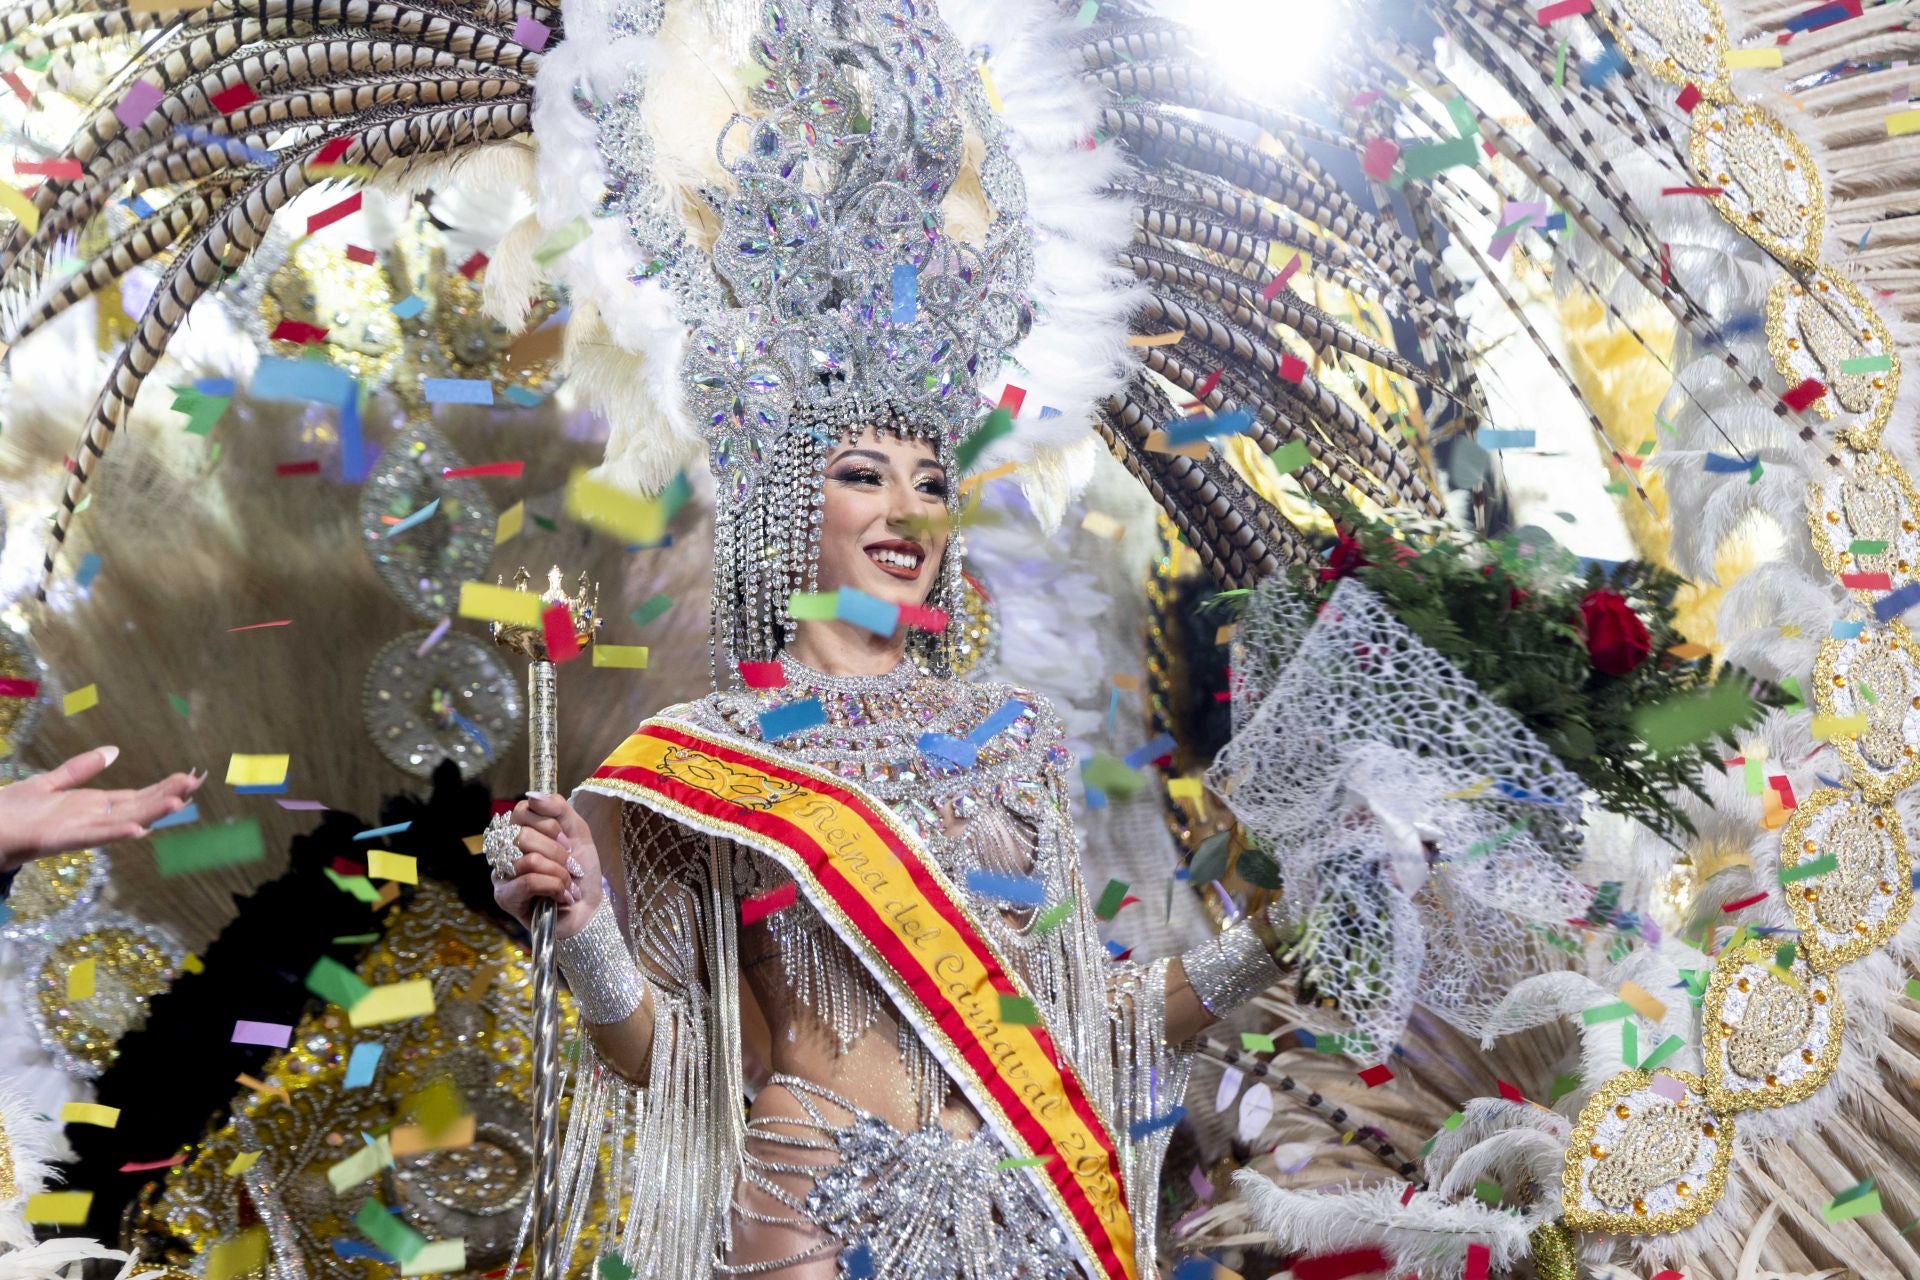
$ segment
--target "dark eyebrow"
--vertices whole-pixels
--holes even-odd
[[[890,456],[879,451],[862,449],[848,449],[834,459],[835,463],[851,458],[861,458],[885,465],[890,464],[892,460]],[[936,458],[922,458],[917,461],[916,469],[929,467],[938,469],[944,474],[945,468]]]

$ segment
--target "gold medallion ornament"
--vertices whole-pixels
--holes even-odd
[[[1909,856],[1898,815],[1890,806],[1872,804],[1857,792],[1822,787],[1800,803],[1781,835],[1782,892],[1799,932],[1800,949],[1813,969],[1826,974],[1889,941],[1907,917],[1912,903]],[[1792,874],[1797,865],[1833,858],[1832,867],[1803,877]]]
[[[1873,450],[1892,415],[1900,379],[1900,359],[1890,332],[1857,284],[1823,265],[1803,280],[1785,274],[1768,291],[1765,328],[1769,350],[1780,373],[1790,386],[1812,377],[1829,388],[1812,406],[1826,420],[1844,413],[1854,418],[1841,434],[1856,449]],[[1847,373],[1845,362],[1882,357],[1890,363],[1886,370]]]
[[[1787,968],[1779,967],[1780,944],[1756,941],[1724,950],[1716,962],[1702,1006],[1702,1048],[1706,1099],[1717,1114],[1727,1115],[1741,1110],[1782,1106],[1807,1099],[1830,1077],[1839,1059],[1844,1028],[1841,993],[1830,977],[1815,972],[1797,953]]]
[[[1920,521],[1916,520],[1920,497],[1905,471],[1889,452],[1878,450],[1840,452],[1841,466],[1829,469],[1809,487],[1807,505],[1812,541],[1827,571],[1844,580],[1854,574],[1888,574],[1888,587],[1852,588],[1856,599],[1868,604],[1911,581],[1915,564],[1920,564]],[[1862,542],[1867,548],[1855,551]]]
[[[1598,0],[1593,12],[1634,66],[1676,87],[1692,83],[1706,99],[1718,102],[1732,100],[1733,90],[1726,59],[1728,43],[1721,6],[1711,0]]]
[[[1832,638],[1823,641],[1815,667],[1815,709],[1818,715],[1847,718],[1865,716],[1866,732],[1834,736],[1831,743],[1868,802],[1884,802],[1920,778],[1920,667],[1915,666],[1914,639],[1906,626],[1895,621],[1883,626],[1865,625],[1858,635],[1848,639]]]
[[[1811,270],[1817,260],[1825,216],[1824,193],[1807,148],[1776,116],[1754,104],[1701,102],[1693,111],[1689,155],[1697,182],[1721,189],[1711,200],[1727,223],[1797,270]]]
[[[1626,1071],[1607,1081],[1584,1105],[1573,1132],[1563,1176],[1562,1205],[1565,1224],[1573,1230],[1632,1235],[1660,1234],[1680,1230],[1700,1220],[1724,1192],[1734,1134],[1732,1119],[1719,1117],[1706,1098],[1704,1081],[1690,1073]]]

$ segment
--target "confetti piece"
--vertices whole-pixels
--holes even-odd
[[[890,319],[894,325],[913,325],[917,319],[918,295],[918,268],[909,263],[894,265],[891,275],[891,302]]]
[[[1081,528],[1099,538],[1117,542],[1123,538],[1125,533],[1125,525],[1107,514],[1096,511],[1089,511],[1081,523]]]
[[[464,404],[490,406],[495,403],[492,383],[483,379],[425,378],[421,383],[423,397],[428,404]]]
[[[230,1039],[232,1043],[260,1045],[284,1049],[290,1044],[293,1028],[290,1024],[271,1023],[248,1020],[236,1020]]]
[[[15,678],[0,678],[0,697],[30,699],[38,696],[40,686],[38,681]]]
[[[1840,574],[1842,586],[1851,590],[1888,591],[1892,589],[1889,575],[1883,572]]]
[[[513,42],[535,52],[543,50],[551,36],[552,30],[548,25],[531,17],[523,15],[517,19],[510,35]]]
[[[590,236],[592,230],[584,216],[575,218],[549,235],[533,255],[537,264],[544,268],[548,267]]]
[[[784,687],[786,683],[784,669],[778,661],[767,662],[741,662],[738,666],[738,671],[743,684],[749,689],[770,689]]]
[[[1779,68],[1784,64],[1782,50],[1777,46],[1763,48],[1728,50],[1725,55],[1725,63],[1731,69],[1754,69]]]
[[[1582,1020],[1585,1025],[1591,1026],[1628,1018],[1635,1013],[1633,1006],[1624,1001],[1618,1001],[1587,1009],[1582,1012]]]
[[[1730,681],[1719,683],[1704,691],[1691,692],[1642,709],[1634,717],[1634,730],[1655,753],[1664,754],[1684,748],[1704,739],[1728,732],[1748,722],[1753,714],[1753,703],[1745,689]]]
[[[1781,400],[1795,411],[1804,411],[1827,393],[1827,387],[1816,379],[1806,378],[1782,395]]]
[[[473,582],[462,582],[458,616],[534,629],[540,625],[540,597],[533,593],[505,587]]]
[[[1620,986],[1617,993],[1622,1001],[1630,1006],[1637,1015],[1653,1023],[1657,1023],[1663,1020],[1667,1011],[1666,1005],[1635,983],[1628,981]]]
[[[356,1029],[430,1015],[434,1010],[432,983],[428,978],[373,987],[349,1012],[349,1023]]]
[[[307,220],[305,234],[312,235],[320,230],[360,211],[363,200],[363,193],[357,191],[326,209],[309,216]]]
[[[227,785],[241,787],[279,786],[286,782],[291,756],[284,754],[246,754],[236,753],[231,756],[225,779]]]
[[[671,513],[662,499],[643,496],[591,478],[582,470],[572,476],[566,490],[563,509],[567,518],[587,526],[597,532],[627,543],[656,544],[662,540]]]
[[[656,620],[672,607],[673,601],[669,595],[662,593],[652,597],[630,612],[629,616],[636,626],[645,626]]]
[[[539,618],[547,659],[556,664],[575,660],[581,652],[579,637],[575,627],[571,609],[566,603],[556,602],[544,607]]]
[[[1862,10],[1862,0],[1835,0],[1837,1],[1787,18],[1782,25],[1786,33],[1793,34],[1814,31],[1853,18],[1861,17]]]
[[[1883,1211],[1879,1193],[1872,1185],[1872,1179],[1837,1197],[1822,1208],[1822,1217],[1826,1222],[1836,1223]]]
[[[1177,1105],[1164,1115],[1147,1117],[1133,1122],[1128,1129],[1129,1137],[1135,1142],[1140,1142],[1157,1132],[1175,1127],[1185,1117],[1185,1108]]]
[[[1312,458],[1307,443],[1303,440],[1294,440],[1280,447],[1268,455],[1271,463],[1280,474],[1287,475],[1310,465]]]
[[[318,959],[305,977],[305,986],[313,994],[330,1003],[349,1010],[370,990],[368,984],[349,968],[329,956]]]
[[[1877,618],[1882,624],[1898,617],[1920,601],[1920,582],[1910,582],[1873,603],[1873,608]]]
[[[64,1124],[86,1124],[110,1129],[116,1127],[121,1113],[120,1109],[90,1102],[68,1101],[61,1106],[58,1119]]]
[[[1491,451],[1506,449],[1528,449],[1536,447],[1536,431],[1528,429],[1482,429],[1474,437],[1482,448]]]
[[[526,512],[524,501],[517,501],[501,514],[497,522],[494,541],[496,546],[500,545],[518,535],[523,529]]]
[[[1370,1088],[1378,1087],[1394,1079],[1394,1074],[1387,1065],[1381,1064],[1364,1069],[1357,1073],[1360,1080]]]
[[[1477,1242],[1468,1244],[1463,1275],[1463,1280],[1488,1280],[1491,1254],[1489,1245]]]
[[[597,667],[641,670],[648,668],[650,652],[649,646],[630,646],[603,644],[597,644],[592,647],[592,666]]]
[[[966,874],[966,884],[969,891],[991,897],[1020,906],[1033,908],[1041,906],[1045,897],[1045,884],[1037,878],[999,874],[974,868]]]
[[[948,761],[964,769],[973,768],[977,762],[979,748],[972,742],[937,733],[928,733],[920,736],[916,745],[923,754]]]
[[[467,279],[471,280],[488,265],[489,259],[484,253],[476,251],[465,260],[457,269],[458,273]]]
[[[744,899],[741,906],[742,927],[750,926],[767,917],[793,905],[797,898],[797,887],[790,883],[762,894]]]
[[[1796,882],[1832,872],[1837,869],[1837,854],[1828,853],[1790,866],[1783,866],[1779,873],[1779,881],[1784,884]]]
[[[1169,447],[1176,448],[1195,443],[1201,440],[1244,434],[1254,425],[1254,416],[1250,410],[1236,409],[1223,414],[1203,416],[1170,423],[1164,428],[1166,442]]]
[[[1307,375],[1308,368],[1305,362],[1295,355],[1287,353],[1282,355],[1277,373],[1278,379],[1291,384],[1300,384]]]
[[[1074,25],[1081,27],[1086,27],[1091,25],[1097,16],[1100,8],[1099,0],[1084,0],[1074,18]]]
[[[1067,898],[1041,912],[1035,919],[1032,931],[1035,936],[1044,936],[1065,922],[1072,914],[1076,906],[1074,898]]]
[[[125,1163],[119,1167],[118,1172],[125,1173],[150,1172],[161,1169],[178,1167],[186,1162],[187,1154],[183,1152],[165,1160]]]
[[[1400,155],[1400,147],[1389,139],[1373,138],[1367,141],[1361,156],[1362,168],[1367,177],[1379,182],[1385,182],[1389,180]]]
[[[1301,268],[1303,258],[1296,252],[1286,264],[1262,290],[1260,296],[1263,302],[1270,303],[1286,288],[1290,280]],[[1204,390],[1196,393],[1196,398],[1203,399],[1210,386]],[[1218,373],[1209,381],[1217,381]]]
[[[129,130],[137,129],[153,111],[163,97],[162,90],[145,80],[135,80],[114,108],[114,113],[124,127]]]
[[[0,207],[10,212],[23,230],[30,236],[37,231],[39,223],[39,212],[36,206],[24,193],[7,183],[0,182]]]
[[[1848,716],[1828,715],[1817,715],[1812,718],[1810,732],[1815,741],[1828,741],[1838,738],[1855,738],[1865,734],[1869,726],[1867,714],[1862,711]]]
[[[438,1128],[422,1124],[396,1125],[388,1135],[393,1156],[400,1157],[421,1154],[428,1151],[457,1149],[471,1146],[476,1139],[476,1118],[470,1113],[455,1118],[450,1122]]]
[[[65,695],[62,700],[63,714],[70,716],[77,714],[98,705],[99,697],[96,684],[88,684]]]
[[[66,998],[70,1003],[91,998],[95,990],[97,960],[90,958],[75,963],[68,968],[66,978]]]
[[[250,818],[208,827],[200,827],[154,836],[152,843],[155,862],[160,876],[167,878],[259,861],[264,855],[264,846],[258,822]]]
[[[1006,1024],[1036,1026],[1041,1024],[1039,1012],[1030,998],[1000,994],[998,997],[999,1021]]]
[[[1592,12],[1592,0],[1558,0],[1537,10],[1536,19],[1542,27],[1565,18]]]
[[[417,861],[415,857],[378,849],[369,850],[367,875],[371,879],[389,880],[412,885],[418,885]]]
[[[1125,341],[1125,345],[1133,347],[1150,348],[1177,344],[1186,337],[1184,329],[1153,335],[1130,335]]]
[[[426,309],[426,301],[414,294],[392,304],[390,310],[397,318],[405,320],[413,319],[421,315]],[[428,379],[428,382],[442,380]]]
[[[922,605],[900,605],[898,610],[901,623],[917,630],[930,633],[944,632],[949,623],[948,615],[944,611]]]
[[[28,1224],[39,1225],[80,1226],[86,1222],[93,1194],[89,1191],[38,1192],[28,1196],[25,1207],[25,1220]]]
[[[364,1042],[354,1045],[350,1055],[342,1088],[349,1089],[361,1088],[371,1085],[385,1046],[377,1042]]]
[[[842,586],[834,596],[834,618],[862,628],[882,637],[892,636],[899,628],[899,608],[856,589]]]
[[[993,443],[1013,432],[1013,413],[1003,406],[996,409],[957,446],[955,453],[955,467],[962,473],[971,470],[974,464]]]
[[[776,741],[827,723],[823,707],[818,698],[807,698],[775,707],[758,715],[758,725],[763,741]]]

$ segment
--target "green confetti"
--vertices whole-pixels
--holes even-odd
[[[1568,43],[1567,39],[1563,38],[1559,42],[1557,48],[1553,83],[1556,88],[1564,88]]]
[[[1868,540],[1862,539],[1851,542],[1849,550],[1852,556],[1870,556],[1882,554],[1886,551],[1888,544],[1886,540]]]
[[[1640,442],[1636,449],[1636,456],[1647,457],[1652,455],[1657,445],[1656,438],[1648,437]]]
[[[1477,165],[1478,152],[1471,138],[1457,138],[1446,142],[1408,148],[1401,154],[1402,168],[1393,185],[1429,179],[1450,168]]]
[[[591,229],[585,217],[579,216],[553,232],[534,253],[534,259],[542,268],[547,267],[589,237]]]
[[[791,616],[796,620],[829,621],[835,619],[838,602],[837,593],[813,593],[797,592],[789,596],[788,609]]]
[[[1797,951],[1797,944],[1793,942],[1787,942],[1776,949],[1774,964],[1782,970],[1790,970],[1795,960]]]
[[[386,1253],[405,1265],[427,1244],[425,1238],[394,1216],[376,1199],[369,1198],[354,1215],[354,1222],[364,1234]]]
[[[1554,1105],[1562,1098],[1574,1092],[1580,1087],[1581,1079],[1578,1075],[1556,1073],[1549,1092],[1549,1102]]]
[[[1036,1007],[1031,999],[1026,997],[1008,996],[1003,994],[998,997],[999,1005],[999,1020],[1004,1024],[1035,1026],[1040,1025],[1040,1016]]]
[[[1905,988],[1905,993],[1908,998],[1913,999],[1920,1000],[1920,979],[1913,979],[1911,978],[1906,981]]]
[[[1527,829],[1527,822],[1524,818],[1517,820],[1501,832],[1476,842],[1466,849],[1460,860],[1462,863],[1470,861],[1481,855],[1499,847]]]
[[[379,940],[381,935],[377,933],[364,933],[366,934],[344,935],[335,937],[330,941],[334,945],[361,945],[375,942]]]
[[[1127,766],[1124,762],[1110,755],[1096,754],[1082,764],[1083,778],[1087,785],[1116,800],[1127,800],[1141,791],[1146,782],[1139,772]]]
[[[672,596],[662,593],[652,597],[630,612],[630,617],[636,626],[645,626],[657,619],[670,609],[673,603]]]
[[[1604,491],[1612,495],[1624,497],[1628,492],[1628,485],[1623,481],[1609,483],[1603,486]]]
[[[152,839],[153,853],[160,876],[167,878],[260,861],[265,855],[262,834],[257,820],[249,818],[218,825],[189,827],[157,834]]]
[[[1891,354],[1880,354],[1843,359],[1839,371],[1844,375],[1857,375],[1882,372],[1891,372],[1892,366]]]
[[[176,395],[170,407],[174,411],[187,414],[189,420],[183,430],[190,434],[207,436],[229,407],[232,397],[204,395],[191,384],[170,386]]]
[[[1272,1053],[1278,1050],[1272,1035],[1266,1034],[1243,1032],[1240,1037],[1243,1050],[1249,1052],[1259,1052]]]
[[[1455,1111],[1443,1121],[1443,1128],[1448,1131],[1458,1130],[1465,1121],[1464,1112]]]
[[[1479,127],[1474,109],[1464,95],[1457,93],[1444,104],[1460,139],[1471,138],[1479,133]]]
[[[1779,683],[1782,690],[1789,694],[1793,701],[1784,710],[1793,711],[1804,709],[1804,695],[1797,677],[1789,676],[1782,678]]]
[[[1670,1035],[1640,1063],[1640,1070],[1651,1071],[1679,1051],[1685,1045],[1685,1041],[1678,1035]]]
[[[996,441],[1012,433],[1013,429],[1012,415],[1005,407],[994,409],[983,422],[959,444],[955,452],[955,465],[963,474],[971,469],[974,463],[987,448]]]
[[[1873,1184],[1873,1178],[1869,1178],[1837,1196],[1822,1209],[1822,1218],[1829,1223],[1835,1223],[1882,1211],[1880,1196]]]
[[[1087,27],[1091,25],[1097,16],[1100,8],[1099,0],[1084,0],[1075,16],[1074,24],[1079,27]]]
[[[1043,910],[1034,921],[1033,933],[1042,936],[1056,928],[1071,915],[1075,907],[1075,899],[1070,897]]]
[[[319,958],[306,976],[305,985],[310,992],[324,1000],[350,1011],[371,988],[350,969],[330,957]]]
[[[1052,1157],[1045,1155],[1021,1157],[1011,1157],[998,1161],[995,1166],[996,1170],[1000,1170],[1039,1167],[1047,1163]]]
[[[1865,702],[1869,705],[1877,705],[1878,701],[1877,697],[1867,685],[1862,683],[1857,686],[1860,695]]]
[[[1635,732],[1657,754],[1667,754],[1684,749],[1713,736],[1729,732],[1750,722],[1754,715],[1754,704],[1746,689],[1734,681],[1723,681],[1704,691],[1691,692],[1640,710],[1634,717]]]
[[[1127,895],[1128,883],[1117,879],[1110,879],[1097,902],[1095,910],[1096,918],[1103,921],[1111,920],[1120,909]]]
[[[634,1270],[616,1254],[606,1254],[599,1259],[597,1269],[601,1280],[633,1280]]]
[[[1783,867],[1779,874],[1779,879],[1782,884],[1791,883],[1837,870],[1837,855],[1830,853],[1787,867]]]
[[[1281,475],[1289,475],[1311,464],[1312,458],[1310,450],[1304,440],[1293,440],[1268,454],[1270,462]]]
[[[1639,1065],[1638,1052],[1638,1023],[1631,1018],[1621,1022],[1621,1055],[1623,1063],[1630,1069],[1635,1068]]]
[[[1477,1179],[1474,1184],[1473,1191],[1475,1197],[1484,1203],[1492,1207],[1497,1207],[1502,1200],[1503,1192],[1499,1184],[1487,1179]]]
[[[1590,1026],[1597,1025],[1607,1022],[1631,1017],[1633,1013],[1632,1007],[1624,1001],[1618,1001],[1591,1008],[1583,1011],[1582,1016],[1583,1024]]]
[[[323,872],[336,887],[363,902],[370,904],[378,901],[380,892],[373,887],[369,878],[363,875],[355,876],[344,876],[330,868],[322,868]]]
[[[180,695],[170,693],[167,695],[174,711],[184,718],[190,716],[190,711],[188,700]]]

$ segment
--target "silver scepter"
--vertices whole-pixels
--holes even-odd
[[[560,1096],[559,1013],[556,977],[553,902],[541,898],[533,901],[530,927],[533,994],[533,1057],[534,1181],[532,1198],[534,1254],[532,1280],[562,1280],[557,1211],[560,1181],[558,1129]],[[557,566],[550,568],[547,590],[540,595],[543,625],[531,627],[495,622],[488,629],[497,644],[528,658],[529,792],[550,794],[557,790],[557,729],[556,673],[545,619],[563,605],[575,646],[589,646],[598,627],[597,586],[590,593],[584,573],[572,597],[564,589],[562,572]],[[531,576],[523,565],[515,576],[514,589],[526,592]]]

